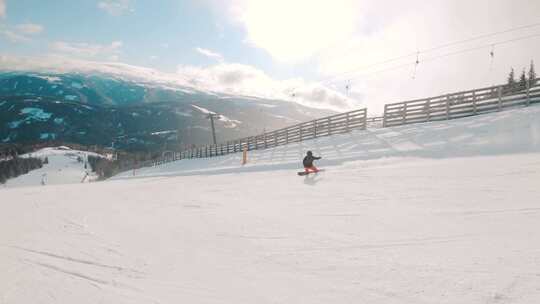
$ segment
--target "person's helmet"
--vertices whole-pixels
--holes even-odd
[[[307,155],[310,156],[312,156],[312,151],[307,151]]]

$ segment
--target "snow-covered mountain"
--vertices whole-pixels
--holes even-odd
[[[0,74],[0,143],[29,142],[51,140],[87,144],[112,145],[134,149],[153,149],[162,148],[164,144],[170,145],[209,144],[211,137],[207,115],[201,109],[223,115],[217,122],[217,130],[218,140],[223,141],[250,135],[331,114],[333,111],[310,108],[291,102],[244,96],[239,96],[200,90],[172,83],[148,82],[99,73],[63,73],[5,72]]]

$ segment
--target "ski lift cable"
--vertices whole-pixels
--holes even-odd
[[[333,80],[339,77],[357,72],[357,71],[362,70],[396,61],[410,57],[418,54],[419,53],[427,53],[452,46],[469,42],[494,36],[512,32],[530,28],[538,27],[540,26],[540,22],[504,30],[481,35],[465,39],[444,44],[434,47],[403,55],[381,61],[371,64],[366,65],[332,76],[322,80],[317,83],[324,84],[330,82],[334,82]]]
[[[488,47],[499,45],[509,44],[510,43],[519,41],[533,38],[540,37],[540,33],[537,34],[529,35],[503,41],[501,41],[491,44],[487,44],[475,47],[447,53],[440,55],[426,58],[421,61],[424,62],[429,62],[434,61],[445,58],[473,51],[484,49]],[[397,70],[409,67],[412,65],[416,65],[416,61],[415,63],[408,63],[379,70],[372,72],[362,74],[357,77],[349,78],[352,80],[362,77],[370,76],[378,74],[385,72]]]
[[[540,37],[540,33],[528,35],[484,45],[457,51],[446,53],[439,56],[429,57],[423,60],[423,62],[428,62],[468,52],[486,48],[487,47],[492,47],[492,58],[494,58],[494,50],[496,46],[533,38]],[[426,53],[443,47],[441,46],[425,50],[420,50],[414,53],[408,54],[372,64],[356,70],[342,73],[336,76],[330,77],[326,80],[315,82],[315,85],[319,84],[334,83],[341,81],[337,77],[357,72],[367,68],[396,61],[415,55],[419,56],[420,53]],[[348,81],[350,82],[361,77],[370,76],[386,72],[402,69],[411,66],[412,64],[416,65],[416,61],[413,63],[407,63],[367,73],[363,73],[354,77],[348,77]],[[450,44],[451,43],[446,44],[445,47],[456,44],[475,40],[491,36],[527,28],[531,28],[536,26],[540,26],[540,22],[526,26],[524,26],[475,37]],[[296,92],[299,87],[295,87],[290,97],[296,97]],[[417,59],[419,65],[419,57]]]

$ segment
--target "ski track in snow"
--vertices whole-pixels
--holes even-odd
[[[177,162],[120,175],[109,182],[0,189],[2,209],[0,216],[0,303],[338,303],[535,303],[540,301],[540,136],[540,106],[458,120],[351,133],[268,150],[250,152],[248,166],[240,167],[240,155]],[[318,163],[326,172],[302,177],[296,175],[302,155],[308,148],[325,158]]]

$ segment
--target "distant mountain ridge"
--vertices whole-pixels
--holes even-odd
[[[164,147],[179,148],[194,144],[210,143],[210,130],[206,112],[213,112],[223,115],[216,123],[218,142],[255,134],[335,113],[332,111],[309,108],[292,102],[208,92],[180,86],[149,82],[133,81],[105,74],[13,72],[0,72],[0,143],[38,142],[51,140],[72,142],[82,144],[95,144],[135,150],[151,150],[160,149]]]

